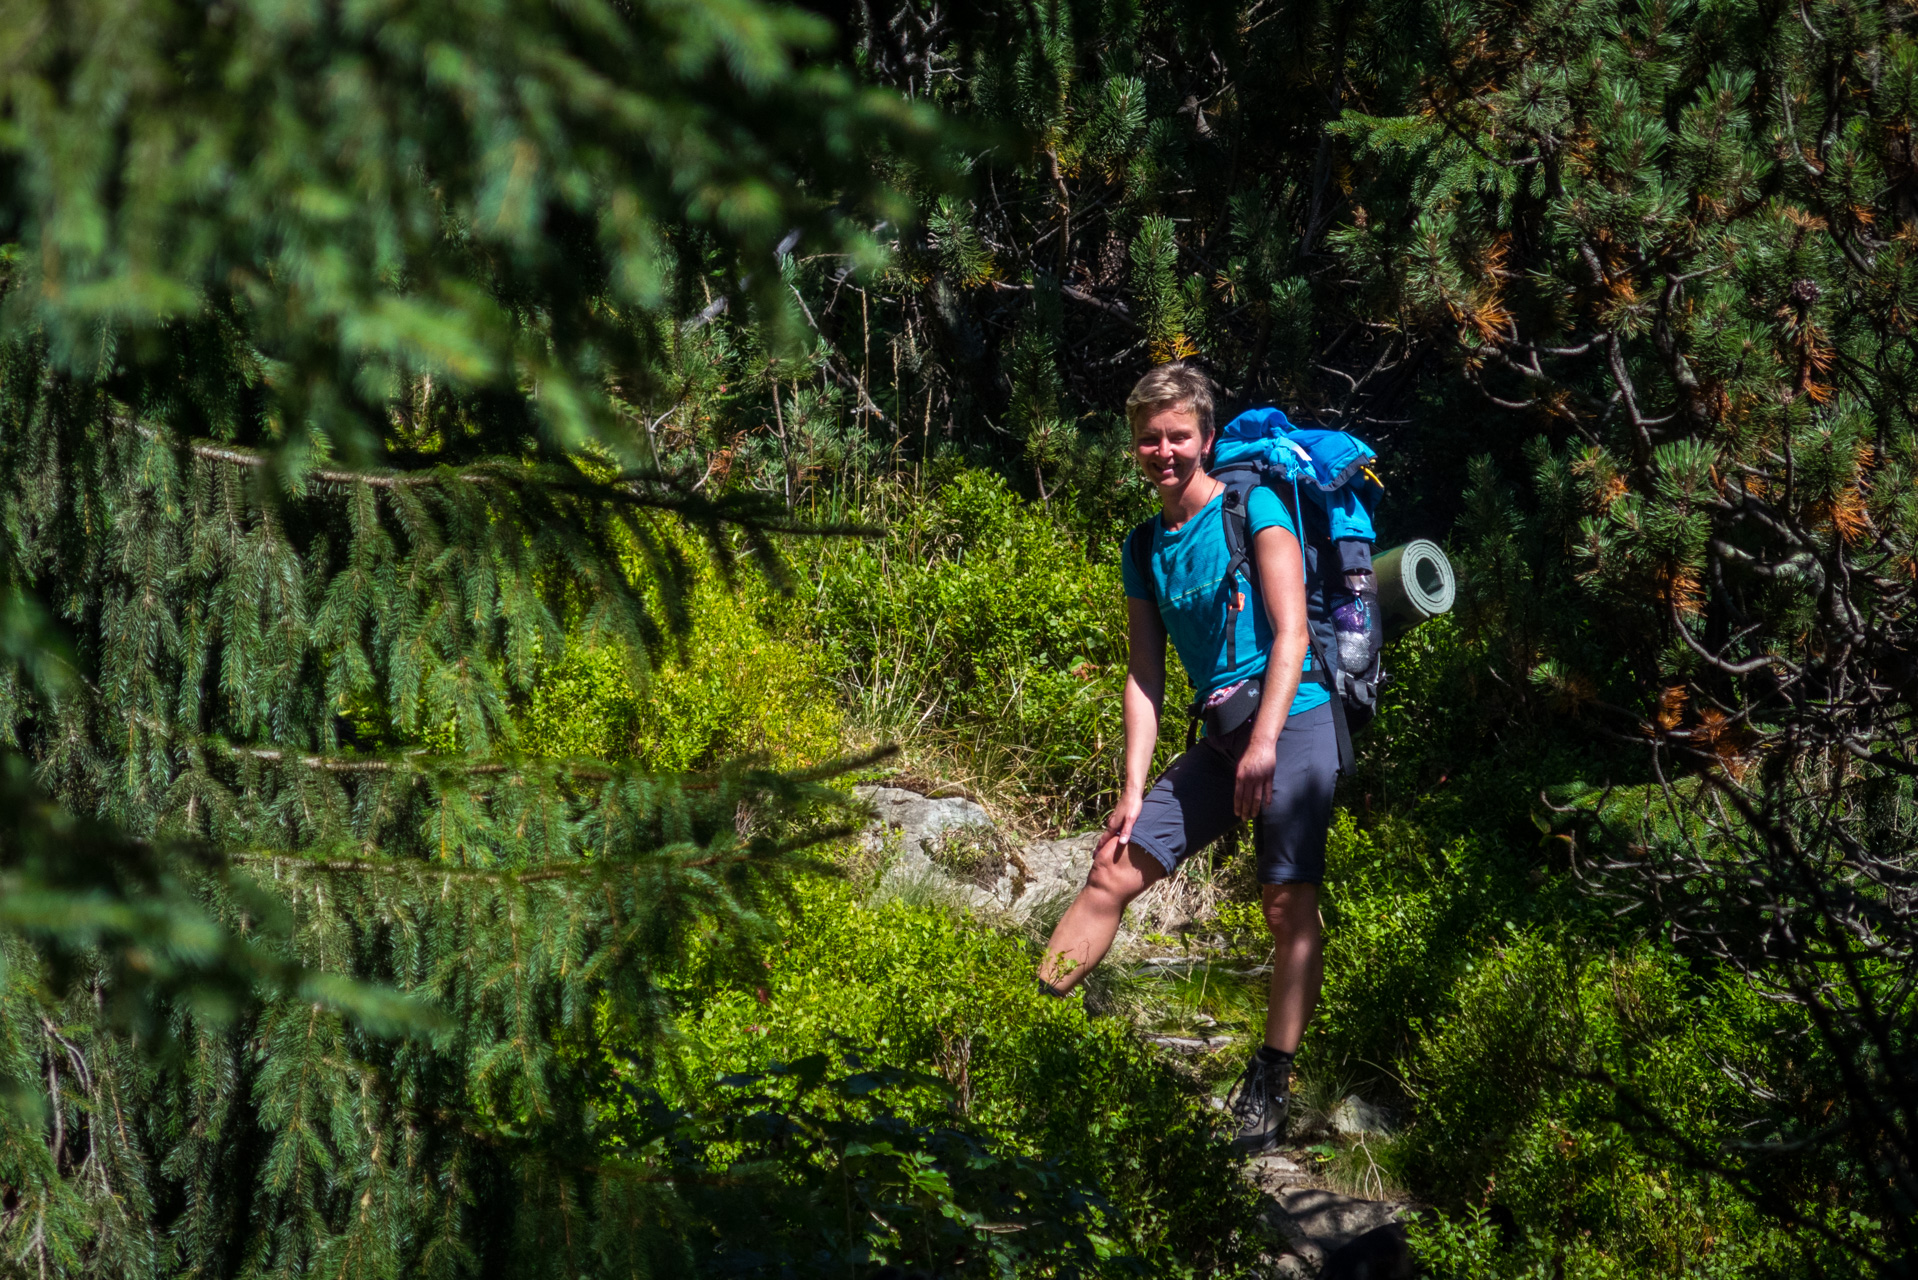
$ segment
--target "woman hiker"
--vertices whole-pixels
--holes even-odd
[[[1275,944],[1264,1040],[1231,1094],[1231,1111],[1240,1124],[1235,1150],[1266,1151],[1283,1139],[1290,1102],[1290,1068],[1320,991],[1323,969],[1318,897],[1338,758],[1328,691],[1315,680],[1300,680],[1308,665],[1307,610],[1301,555],[1290,515],[1272,489],[1255,487],[1246,500],[1252,552],[1247,573],[1224,583],[1229,557],[1222,520],[1224,485],[1206,472],[1215,435],[1212,384],[1196,369],[1169,363],[1142,377],[1125,404],[1137,461],[1158,492],[1162,513],[1150,522],[1149,575],[1141,574],[1132,554],[1122,555],[1129,628],[1129,664],[1124,699],[1124,787],[1096,848],[1088,880],[1053,932],[1039,975],[1043,990],[1063,997],[1106,955],[1128,903],[1242,819],[1252,819],[1263,910]],[[1147,790],[1148,774],[1158,736],[1169,635],[1196,692],[1226,722],[1257,691],[1256,713],[1234,730],[1201,738]],[[1237,591],[1245,591],[1244,608],[1230,608]]]

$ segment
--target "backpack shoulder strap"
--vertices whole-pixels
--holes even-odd
[[[1227,619],[1227,668],[1237,668],[1236,641],[1239,615],[1245,605],[1245,593],[1239,589],[1237,577],[1243,571],[1250,582],[1250,542],[1247,503],[1249,487],[1227,483],[1222,499],[1221,513],[1222,531],[1229,559],[1220,584],[1226,595]]]
[[[1341,684],[1342,672],[1337,677],[1309,624],[1307,625],[1308,645],[1317,681],[1327,690],[1332,714],[1339,774],[1349,776],[1353,769],[1354,757],[1349,723]]]

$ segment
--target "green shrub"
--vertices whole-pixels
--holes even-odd
[[[1637,1275],[1592,1246],[1589,1240],[1580,1240],[1567,1247],[1558,1247],[1534,1234],[1503,1230],[1478,1206],[1456,1217],[1429,1212],[1412,1215],[1408,1220],[1408,1239],[1413,1253],[1428,1280],[1624,1280]],[[1726,1274],[1720,1270],[1703,1274]]]
[[[1079,1003],[1040,997],[1033,982],[1033,956],[1024,943],[935,909],[861,903],[845,885],[817,882],[802,888],[785,947],[768,957],[763,984],[719,990],[687,1012],[674,1069],[686,1101],[709,1108],[727,1105],[721,1077],[857,1045],[869,1064],[936,1073],[949,1087],[901,1094],[893,1103],[906,1121],[957,1123],[1013,1154],[1057,1160],[1064,1175],[1095,1189],[1119,1211],[1113,1235],[1156,1274],[1233,1275],[1248,1267],[1257,1244],[1255,1198],[1214,1133],[1214,1115],[1194,1082],[1167,1066],[1116,1019],[1088,1019]]]
[[[1336,810],[1330,835],[1321,910],[1327,925],[1325,989],[1311,1030],[1310,1061],[1349,1077],[1384,1077],[1412,1047],[1419,1026],[1443,1000],[1451,979],[1479,943],[1489,896],[1497,891],[1497,881],[1478,862],[1479,846],[1462,838],[1443,851],[1432,849],[1423,833],[1401,821],[1386,820],[1370,831],[1360,830],[1349,810]]]
[[[1021,500],[996,474],[962,469],[926,492],[879,489],[863,514],[886,531],[875,543],[823,543],[814,555],[815,590],[808,619],[826,663],[868,733],[943,754],[957,771],[992,781],[1043,810],[1045,819],[1058,827],[1083,827],[1101,819],[1115,792],[1122,735],[1118,704],[1126,669],[1126,618],[1118,565],[1089,559],[1084,541],[1055,522],[1044,507]],[[1166,698],[1167,707],[1182,707],[1190,698],[1173,659]],[[1182,732],[1183,724],[1168,724],[1167,740]]]
[[[1526,760],[1518,742],[1464,754],[1465,768],[1445,768],[1446,735],[1425,725],[1399,735],[1400,767],[1432,762],[1425,786],[1362,826],[1354,812],[1338,810],[1330,837],[1323,905],[1327,926],[1326,986],[1300,1065],[1311,1083],[1349,1087],[1400,1107],[1410,1127],[1373,1150],[1390,1176],[1421,1198],[1454,1209],[1494,1204],[1514,1212],[1521,1235],[1507,1240],[1467,1221],[1430,1229],[1436,1277],[1757,1275],[1789,1272],[1800,1256],[1726,1181],[1699,1171],[1699,1154],[1722,1157],[1755,1113],[1753,1099],[1733,1078],[1791,1079],[1780,1045],[1797,1043],[1785,1013],[1739,984],[1710,977],[1681,956],[1633,939],[1566,875],[1561,843],[1526,823],[1525,792],[1540,775],[1580,776],[1563,749]],[[1446,653],[1457,640],[1440,627],[1407,684],[1434,702],[1434,723],[1456,715],[1442,704],[1471,696],[1469,687],[1425,678],[1459,668]],[[1248,910],[1242,946],[1261,948]],[[1386,713],[1404,718],[1417,704],[1404,699]]]
[[[723,1077],[724,1104],[695,1111],[668,1106],[654,1090],[638,1087],[630,1064],[612,1075],[620,1089],[603,1093],[595,1113],[603,1118],[604,1169],[670,1188],[647,1207],[672,1222],[671,1244],[644,1274],[838,1280],[900,1262],[944,1277],[995,1280],[1022,1273],[1073,1278],[1124,1269],[1128,1252],[1106,1232],[1123,1215],[1095,1190],[1063,1173],[1056,1160],[1021,1156],[958,1126],[949,1115],[908,1120],[891,1103],[900,1092],[945,1088],[942,1081],[895,1068],[872,1067],[854,1053],[815,1053],[756,1072]]]
[[[1430,1022],[1407,1067],[1419,1104],[1417,1123],[1393,1152],[1415,1186],[1450,1189],[1452,1203],[1495,1201],[1511,1209],[1520,1225],[1583,1261],[1565,1274],[1653,1276],[1739,1274],[1774,1262],[1787,1250],[1723,1184],[1688,1165],[1643,1124],[1649,1112],[1704,1149],[1736,1136],[1748,1100],[1729,1078],[1764,1047],[1752,1035],[1748,992],[1696,979],[1685,960],[1649,946],[1599,952],[1539,931],[1515,931],[1502,944],[1474,954],[1453,987],[1450,1009]]]
[[[541,676],[522,730],[525,747],[533,753],[585,758],[636,760],[661,773],[704,768],[723,761],[759,760],[784,768],[812,765],[840,752],[842,719],[819,653],[790,638],[789,606],[758,573],[743,570],[732,586],[722,583],[708,562],[700,561],[685,601],[689,625],[683,638],[667,645],[651,671],[636,671],[616,649],[588,647]]]

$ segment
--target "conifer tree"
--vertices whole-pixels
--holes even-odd
[[[1910,129],[1918,60],[1910,14],[1888,6],[1678,6],[1557,3],[1524,12],[1456,7],[1395,28],[1394,55],[1429,74],[1336,130],[1351,146],[1367,217],[1333,233],[1338,250],[1379,301],[1374,322],[1436,339],[1468,396],[1447,397],[1480,420],[1466,513],[1490,574],[1472,585],[1476,606],[1508,625],[1500,660],[1514,714],[1574,716],[1638,750],[1648,787],[1561,794],[1543,820],[1584,843],[1586,871],[1651,930],[1747,977],[1765,996],[1803,1009],[1808,1043],[1795,1051],[1821,1109],[1755,1081],[1752,1102],[1772,1140],[1706,1151],[1673,1137],[1674,1155],[1719,1171],[1843,1267],[1907,1275],[1918,1255],[1918,1091],[1910,978],[1918,959],[1914,877],[1914,558],[1918,556],[1912,351],[1906,318],[1913,280]],[[1810,1178],[1856,1190],[1843,1209],[1810,1203],[1798,1190]],[[1504,490],[1499,463],[1531,480],[1529,502]]]
[[[894,268],[858,288],[836,261],[814,258],[795,273],[817,344],[809,376],[846,392],[858,427],[879,440],[882,455],[917,465],[944,450],[1001,466],[1103,538],[1135,519],[1145,495],[1113,461],[1120,439],[1115,407],[1132,381],[1156,360],[1196,358],[1240,401],[1283,399],[1296,410],[1388,434],[1398,425],[1419,364],[1413,345],[1354,315],[1343,289],[1349,274],[1324,241],[1350,185],[1326,133],[1357,86],[1344,51],[1376,21],[1365,6],[1286,11],[1228,3],[940,5],[918,0],[849,7],[842,43],[868,78],[940,107],[972,130],[968,197],[913,187],[923,231],[887,227]],[[1059,372],[1054,409],[1032,413],[1033,377],[1048,363]],[[725,442],[686,433],[688,451],[717,452]],[[776,428],[768,394],[755,398],[767,432]]]
[[[957,1238],[978,1267],[1043,1254],[1062,1266],[1088,1247],[1063,1203],[1029,1241],[979,1244],[966,1222],[1050,1203],[1049,1174],[888,1120],[882,1097],[902,1079],[798,1063],[715,1130],[661,1109],[616,1064],[644,1060],[668,1010],[660,967],[735,965],[763,934],[761,906],[837,812],[815,780],[732,768],[690,780],[652,776],[634,762],[534,758],[519,749],[514,714],[539,672],[582,636],[623,648],[638,669],[676,632],[694,555],[753,555],[773,574],[788,509],[747,492],[707,496],[669,469],[627,407],[673,382],[705,316],[748,311],[775,353],[798,331],[784,262],[802,248],[870,266],[874,220],[905,216],[876,155],[936,187],[948,174],[932,115],[813,59],[830,32],[806,13],[764,5],[584,4],[506,8],[456,0],[308,6],[102,2],[7,7],[0,210],[6,269],[0,327],[0,568],[5,575],[0,1035],[0,1252],[8,1272],[40,1276],[678,1275],[755,1266],[737,1252],[746,1221],[781,1255],[842,1271],[880,1240]],[[814,1172],[705,1193],[710,1150]],[[839,1172],[828,1219],[817,1200],[819,1170]],[[951,1155],[960,1171],[934,1188],[922,1169]],[[865,1122],[883,1127],[890,1145],[858,1147]],[[858,1204],[861,1231],[826,1230]]]

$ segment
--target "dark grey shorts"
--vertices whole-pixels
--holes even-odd
[[[1261,884],[1318,883],[1323,879],[1326,845],[1338,761],[1330,703],[1289,717],[1278,739],[1271,795],[1254,829],[1258,880]],[[1170,875],[1181,861],[1223,835],[1235,822],[1233,799],[1237,763],[1251,735],[1251,722],[1217,740],[1206,738],[1175,760],[1147,794],[1132,833],[1132,843],[1155,858]]]

